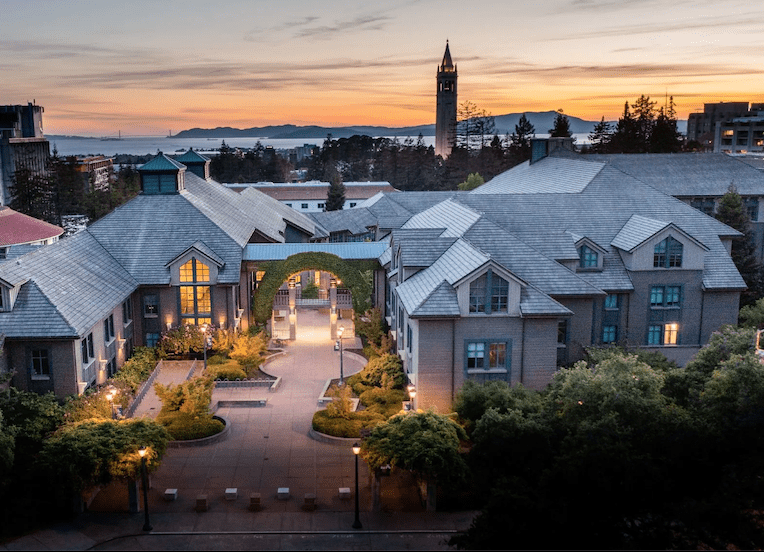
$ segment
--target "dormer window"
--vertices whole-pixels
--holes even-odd
[[[579,264],[580,268],[598,268],[599,264],[599,256],[598,252],[586,245],[583,245],[579,250],[579,257],[580,259]]]
[[[682,266],[683,244],[671,236],[669,236],[654,246],[654,267],[667,268],[678,268]]]
[[[483,313],[490,314],[493,312],[507,312],[508,307],[509,289],[509,282],[490,270],[470,283],[470,296],[469,311],[472,313]]]

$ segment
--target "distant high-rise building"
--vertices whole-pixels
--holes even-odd
[[[455,144],[457,113],[457,67],[453,64],[448,43],[447,44],[441,65],[438,66],[437,79],[436,137],[435,142],[435,154],[446,158],[450,153]]]
[[[13,179],[17,170],[26,169],[33,175],[43,176],[47,175],[47,167],[50,154],[49,141],[43,137],[42,122],[43,107],[30,103],[26,105],[12,105],[0,106],[0,205],[7,205],[11,200],[10,190],[13,185]]]
[[[714,150],[715,129],[718,122],[731,120],[732,118],[744,116],[749,112],[749,102],[719,102],[717,103],[705,103],[703,112],[693,113],[688,115],[687,138],[688,141],[697,141],[707,150]]]

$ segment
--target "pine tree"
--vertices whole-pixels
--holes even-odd
[[[554,124],[553,128],[549,130],[550,137],[571,137],[572,135],[568,118],[564,114],[560,108],[557,113],[554,120]]]
[[[593,153],[607,153],[613,134],[613,130],[611,124],[605,121],[603,116],[600,122],[594,128],[591,134],[589,134],[589,138],[591,145],[589,150]]]
[[[741,294],[741,306],[752,304],[758,299],[764,295],[764,283],[761,272],[761,266],[756,262],[754,241],[748,212],[742,198],[737,192],[734,185],[730,185],[729,190],[719,201],[715,217],[722,222],[742,233],[742,237],[733,239],[731,257],[746,284],[749,288]]]
[[[325,210],[328,211],[342,210],[345,202],[345,188],[339,173],[335,170],[333,174],[327,196],[327,200]]]
[[[635,153],[639,152],[639,143],[636,122],[630,111],[629,101],[625,102],[624,111],[622,116],[617,123],[615,131],[611,137],[609,150],[613,153]]]
[[[517,125],[515,125],[515,132],[511,136],[509,144],[509,150],[510,154],[513,158],[514,164],[518,164],[530,158],[531,149],[530,142],[531,137],[535,136],[535,129],[523,112],[520,118]]]
[[[681,151],[682,147],[681,137],[677,129],[677,121],[674,101],[672,96],[667,106],[661,108],[657,117],[650,136],[650,151],[654,153],[675,153]]]

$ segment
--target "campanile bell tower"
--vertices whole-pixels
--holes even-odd
[[[455,143],[457,114],[457,67],[453,64],[447,40],[445,52],[443,57],[442,64],[438,66],[437,79],[436,133],[435,142],[435,154],[440,155],[444,158],[448,157]]]

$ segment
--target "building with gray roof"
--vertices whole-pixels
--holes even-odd
[[[253,189],[237,193],[162,155],[140,168],[143,193],[74,237],[0,265],[0,333],[6,333],[7,360],[20,387],[66,394],[100,382],[128,357],[132,345],[153,345],[165,329],[184,323],[246,328],[260,279],[270,262],[304,252],[321,251],[349,259],[377,258],[380,267],[374,274],[373,302],[383,309],[410,381],[417,386],[416,405],[447,410],[465,380],[500,380],[536,388],[545,387],[559,367],[581,359],[587,346],[615,344],[658,351],[683,365],[722,324],[736,323],[740,293],[746,287],[727,251],[739,233],[660,189],[659,175],[634,165],[624,171],[608,156],[582,156],[560,149],[507,171],[472,192],[400,192],[376,195],[354,209],[306,216]],[[323,278],[311,273],[307,280],[324,285]]]

